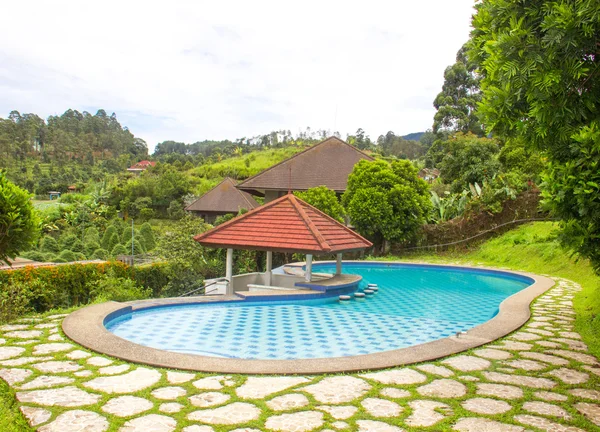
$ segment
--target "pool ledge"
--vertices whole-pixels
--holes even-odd
[[[63,330],[69,338],[88,349],[126,361],[167,368],[207,372],[251,374],[311,374],[348,372],[381,369],[438,359],[489,343],[516,330],[526,323],[530,317],[530,305],[533,300],[553,286],[555,282],[550,278],[529,273],[501,270],[503,272],[530,277],[535,281],[532,285],[505,299],[500,305],[498,315],[485,323],[475,327],[459,337],[450,337],[406,348],[358,356],[315,359],[281,360],[254,360],[223,358],[169,352],[139,345],[121,338],[109,332],[103,325],[107,317],[114,317],[131,310],[151,308],[165,305],[199,303],[219,301],[244,301],[235,296],[214,298],[209,297],[177,299],[159,299],[127,303],[109,302],[86,307],[72,313],[65,318],[62,325]],[[477,269],[498,271],[498,269],[476,267]]]

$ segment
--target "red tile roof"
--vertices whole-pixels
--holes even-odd
[[[237,187],[252,193],[263,190],[306,190],[314,187],[325,186],[337,192],[344,192],[347,187],[348,176],[352,171],[356,163],[363,159],[373,160],[373,158],[342,140],[336,137],[331,137],[295,155],[240,183]]]
[[[236,182],[227,176],[223,181],[184,209],[188,211],[204,212],[237,213],[242,209],[252,210],[260,205],[251,195],[236,188]]]
[[[156,164],[156,162],[145,160],[138,162],[133,165],[129,168],[127,169],[132,170],[144,170],[148,168],[150,166],[154,167]]]
[[[198,235],[193,238],[204,246],[210,247],[273,251],[277,252],[321,254],[337,253],[347,251],[360,250],[373,246],[370,242],[355,232],[290,193],[280,198],[235,218],[204,233]]]

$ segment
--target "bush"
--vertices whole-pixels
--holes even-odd
[[[30,301],[30,293],[31,291],[27,282],[19,282],[11,283],[4,287],[0,292],[0,322],[4,323],[12,321],[25,314],[31,312],[32,309],[29,303]]]
[[[101,247],[99,243],[94,241],[90,241],[88,242],[86,238],[85,251],[85,255],[89,257],[93,254],[95,250],[100,249]]]
[[[167,210],[167,212],[170,218],[174,220],[178,220],[184,217],[185,216],[185,212],[184,210],[181,202],[177,200],[172,200],[174,201],[171,201],[169,206]]]
[[[151,290],[140,286],[134,281],[125,277],[119,277],[114,274],[114,272],[110,272],[107,277],[96,281],[91,284],[91,296],[99,303],[109,301],[115,301],[122,302],[149,298],[152,292]]]
[[[154,234],[152,228],[149,223],[145,222],[140,229],[140,241],[143,247],[148,251],[154,249],[156,245]]]
[[[107,250],[100,248],[98,248],[92,253],[91,258],[94,259],[106,260],[109,258],[109,254]]]
[[[47,252],[58,253],[60,249],[59,246],[58,242],[53,237],[49,236],[44,236],[41,241],[40,244],[40,250],[43,252]]]
[[[130,226],[125,226],[121,232],[120,241],[120,242],[124,244],[131,239],[132,235],[132,231]]]
[[[106,229],[103,235],[100,243],[104,249],[110,249],[109,244],[110,241],[113,235],[117,235],[117,239],[119,237],[117,233],[119,233],[118,232],[114,226],[115,225],[109,225]]]
[[[44,262],[54,262],[54,261],[57,257],[56,258],[56,254],[48,252],[49,253],[44,253]]]
[[[121,244],[117,244],[111,251],[111,255],[112,257],[116,257],[119,255],[128,255],[127,249]]]
[[[133,255],[135,255],[144,254],[146,251],[138,240],[137,237],[134,241],[133,248]],[[128,254],[131,254],[132,248],[132,243],[130,239],[130,242],[129,240],[125,246],[125,247],[128,252]]]
[[[114,248],[114,247],[121,243],[119,235],[115,232],[105,246],[103,243],[104,250],[105,249],[111,252]]]
[[[70,250],[66,249],[68,250],[63,250],[58,256],[59,260],[64,260],[59,262],[68,262],[75,261],[76,259],[75,253]]]
[[[60,250],[69,249],[67,250],[72,250],[74,244],[79,241],[80,242],[79,238],[76,235],[72,234],[64,234],[66,235],[62,235],[59,239],[59,242]]]
[[[85,249],[83,242],[81,240],[77,239],[77,240],[73,242],[73,243],[69,249],[74,252],[79,253],[83,253]]]
[[[33,251],[28,251],[20,255],[24,258],[35,261],[40,262],[44,262],[45,254],[37,250],[31,250]]]

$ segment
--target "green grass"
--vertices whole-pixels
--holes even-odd
[[[574,305],[577,316],[575,326],[594,355],[600,358],[600,277],[596,275],[587,260],[573,258],[569,252],[562,248],[557,238],[560,230],[558,224],[551,222],[537,222],[523,225],[500,236],[484,243],[470,251],[454,251],[442,253],[422,253],[403,256],[386,257],[385,259],[470,264],[499,267],[561,277],[575,281],[582,286],[582,291],[575,296]]]
[[[3,380],[0,380],[0,431],[5,432],[24,432],[33,431],[34,429],[29,426],[23,415],[19,411],[14,392],[9,387]]]

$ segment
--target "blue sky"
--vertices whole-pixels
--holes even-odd
[[[94,112],[100,108],[116,113],[120,123],[153,146],[166,139],[188,142],[206,139],[232,139],[285,129],[295,133],[304,128],[336,130],[344,136],[360,127],[374,138],[390,130],[402,134],[429,129],[435,111],[431,103],[442,86],[444,68],[454,62],[456,53],[469,36],[473,0],[369,1],[256,1],[91,2],[41,1],[10,2],[4,5],[0,20],[0,116],[5,117],[13,109],[45,116],[59,114],[70,108]]]

